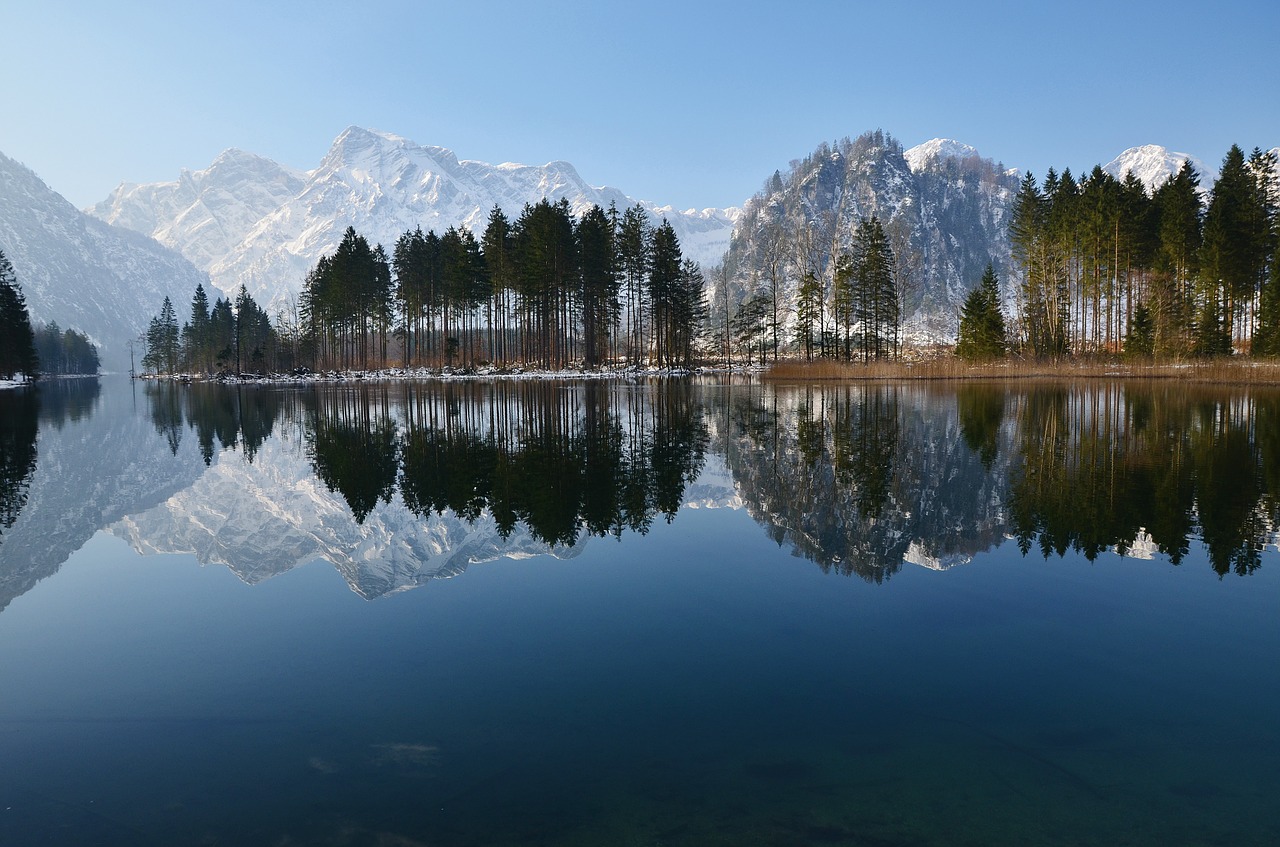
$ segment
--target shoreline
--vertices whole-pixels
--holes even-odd
[[[708,376],[759,376],[765,371],[760,366],[720,366],[606,368],[590,370],[569,368],[544,370],[536,367],[432,368],[391,368],[371,370],[335,370],[261,374],[138,374],[133,377],[140,380],[209,384],[241,385],[260,384],[320,384],[451,381],[542,380],[630,380]]]
[[[366,370],[335,370],[261,374],[136,374],[135,379],[186,384],[273,385],[521,380],[601,380],[616,381],[725,376],[746,377],[771,382],[860,382],[875,381],[996,382],[1034,380],[1175,380],[1198,383],[1280,385],[1280,360],[1222,359],[1157,362],[1125,362],[1110,360],[1082,360],[1051,362],[1016,360],[972,363],[950,357],[903,362],[852,363],[831,361],[783,361],[766,365],[699,365],[687,367],[625,367],[592,369],[567,368],[546,370],[535,367],[432,368],[428,367]],[[21,387],[24,383],[9,385],[0,382],[0,387]]]
[[[1186,360],[1163,362],[1126,362],[1111,360],[1082,360],[1051,362],[1034,362],[1022,360],[1004,360],[996,362],[969,362],[952,358],[909,362],[879,362],[864,364],[837,362],[778,362],[763,373],[761,378],[770,382],[807,381],[839,382],[874,381],[989,381],[1048,380],[1175,380],[1200,383],[1280,385],[1280,360],[1232,359]]]

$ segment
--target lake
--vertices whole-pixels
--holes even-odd
[[[777,385],[709,380],[464,382],[298,386],[184,385],[105,378],[0,393],[0,843],[16,845],[1109,845],[1280,844],[1280,559],[1280,392],[1155,383]]]

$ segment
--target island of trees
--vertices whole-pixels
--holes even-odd
[[[589,369],[608,363],[654,364],[668,368],[692,362],[707,322],[703,275],[697,264],[684,258],[676,234],[666,219],[654,227],[640,205],[621,211],[594,206],[575,219],[566,201],[542,200],[511,220],[495,206],[479,239],[466,227],[451,227],[442,234],[417,229],[403,233],[389,253],[349,227],[334,253],[323,257],[307,275],[298,302],[272,320],[242,285],[233,302],[219,297],[211,306],[202,286],[195,291],[188,320],[180,327],[174,306],[167,298],[147,329],[143,367],[154,372],[281,372],[296,368],[330,369],[531,364],[553,369],[577,363]]]

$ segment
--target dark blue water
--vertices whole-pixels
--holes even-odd
[[[573,386],[514,399],[531,421],[494,467],[518,466],[537,447],[541,478],[582,513],[606,495],[567,466],[601,467],[586,417],[615,417],[625,437],[618,485],[648,478],[648,524],[552,545],[550,525],[521,519],[506,541],[406,509],[404,476],[357,522],[358,485],[326,486],[316,445],[331,409],[352,401],[280,392],[269,433],[258,442],[244,396],[206,466],[192,398],[178,398],[179,419],[157,412],[169,399],[124,384],[105,384],[81,416],[46,411],[19,512],[0,538],[6,605],[0,613],[0,844],[762,844],[1271,844],[1280,842],[1280,662],[1280,566],[1274,546],[1258,546],[1252,566],[1220,575],[1197,530],[1180,554],[1052,553],[1020,552],[1010,513],[1031,508],[1016,491],[1036,459],[1020,446],[1033,400],[1010,393],[991,455],[967,444],[956,394],[915,389],[894,394],[892,449],[858,415],[885,397],[753,387],[610,388],[599,401]],[[439,433],[491,432],[499,403],[475,387],[451,398],[407,398],[399,387],[353,404],[393,421],[401,473],[416,414],[440,399]],[[1252,466],[1238,468],[1237,490],[1260,478],[1250,532],[1271,538],[1261,400],[1235,397],[1216,404],[1213,420],[1245,421]],[[639,458],[665,452],[692,468],[676,512],[663,512],[661,470]],[[893,467],[880,498],[873,476],[841,475],[869,443]],[[465,566],[431,570],[454,549],[404,548],[430,537],[473,545]],[[524,485],[513,471],[470,498],[497,505],[499,489]],[[1134,442],[1131,388],[1115,444]],[[1193,492],[1208,492],[1208,457],[1188,471]],[[844,504],[830,515],[800,504],[818,496]],[[1142,457],[1133,452],[1108,474],[1131,473]],[[1169,398],[1152,401],[1173,420],[1184,408]],[[1070,417],[1074,444],[1093,424]],[[918,531],[940,513],[948,530]],[[835,435],[855,433],[843,460]],[[964,486],[946,495],[946,475]]]

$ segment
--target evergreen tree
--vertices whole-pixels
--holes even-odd
[[[11,379],[19,374],[30,380],[37,376],[39,365],[34,334],[24,297],[12,265],[4,253],[0,250],[0,379]]]
[[[209,304],[203,285],[198,283],[192,302],[190,321],[186,328],[186,348],[188,360],[191,368],[208,372],[212,370],[213,358],[209,343],[210,327]]]
[[[1154,352],[1159,355],[1179,355],[1190,351],[1191,345],[1193,308],[1195,303],[1195,288],[1199,273],[1199,259],[1202,240],[1199,176],[1189,162],[1184,161],[1176,174],[1164,182],[1153,194],[1157,243],[1154,264],[1155,275],[1151,303],[1154,332]]]
[[[649,267],[651,235],[647,212],[638,204],[627,209],[623,214],[618,227],[617,240],[617,263],[623,278],[626,295],[627,333],[630,348],[629,357],[633,362],[644,361],[647,357],[647,347],[644,330],[644,314],[647,307],[645,282]]]
[[[1006,328],[1000,304],[999,285],[993,266],[989,263],[979,285],[971,291],[962,307],[959,324],[958,342],[956,352],[960,357],[971,360],[999,358],[1005,355],[1007,348]]]
[[[823,298],[822,284],[811,269],[801,277],[797,295],[795,338],[797,346],[804,351],[806,360],[812,359],[815,328],[820,329],[821,325]]]
[[[682,313],[681,266],[682,258],[678,237],[665,217],[653,233],[649,266],[648,289],[656,361],[659,366],[677,364],[680,348],[679,339],[688,316]]]
[[[1224,159],[1221,172],[1212,190],[1204,221],[1199,314],[1197,321],[1196,351],[1203,355],[1230,354],[1236,321],[1242,306],[1251,299],[1257,278],[1257,253],[1259,245],[1253,226],[1255,196],[1253,179],[1247,168],[1242,150],[1234,144]]]
[[[99,360],[96,348],[85,335],[71,329],[63,331],[55,321],[36,329],[34,335],[40,370],[44,374],[63,375],[72,374],[83,375],[96,374],[99,369]]]
[[[209,348],[212,352],[215,367],[219,370],[226,370],[235,364],[236,329],[234,312],[230,301],[220,297],[215,302],[210,314],[209,337]]]
[[[853,267],[853,286],[854,318],[861,328],[861,352],[863,360],[886,358],[896,354],[900,321],[899,300],[894,270],[895,264],[892,251],[878,218],[874,216],[861,220],[854,234]]]
[[[583,359],[586,367],[594,367],[600,364],[607,354],[610,329],[615,325],[620,307],[613,225],[608,216],[598,205],[593,205],[583,216],[576,228],[576,234],[581,268],[583,343]]]
[[[1124,354],[1131,356],[1151,356],[1154,351],[1155,325],[1149,308],[1145,303],[1136,307],[1129,324],[1124,347]]]
[[[1263,285],[1259,300],[1258,317],[1258,326],[1255,334],[1251,351],[1254,355],[1272,357],[1280,356],[1280,252],[1276,252],[1272,259],[1270,272]]]
[[[512,319],[512,298],[515,290],[516,276],[511,225],[501,208],[495,205],[491,212],[481,240],[481,245],[492,294],[491,323],[495,331],[492,339],[491,360],[506,363],[511,357],[507,342],[509,325]]]
[[[1252,251],[1256,287],[1259,293],[1256,319],[1251,352],[1262,355],[1275,355],[1280,353],[1280,291],[1276,291],[1275,267],[1276,247],[1280,234],[1277,230],[1277,206],[1280,202],[1280,186],[1276,182],[1277,157],[1274,152],[1263,152],[1256,147],[1249,159],[1248,168],[1253,179],[1254,195],[1249,223],[1254,243]]]
[[[165,296],[160,313],[152,318],[145,336],[146,352],[143,357],[143,366],[152,370],[156,373],[177,374],[180,361],[180,331],[170,297]]]

